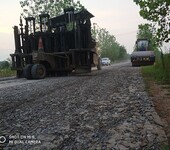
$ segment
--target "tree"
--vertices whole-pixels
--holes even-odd
[[[0,69],[6,69],[10,67],[10,63],[7,61],[1,61],[0,64]]]
[[[159,45],[158,44],[156,41],[156,38],[155,38],[153,29],[151,24],[140,24],[138,27],[137,39],[143,38],[144,39],[148,39],[150,43],[149,45],[149,49],[152,50],[156,50],[154,51],[158,50]]]
[[[118,57],[120,60],[123,59],[127,58],[128,55],[127,54],[126,48],[125,47],[121,45],[119,48],[119,56]]]
[[[100,28],[95,22],[92,26],[92,37],[99,43],[99,47],[101,51],[101,57],[108,57],[113,61],[120,59],[123,59],[126,54],[127,56],[127,53],[125,47],[121,46],[120,45],[116,40],[115,36],[110,34],[106,29],[102,28]]]
[[[149,21],[153,22],[153,24],[155,28],[155,33],[157,42],[161,45],[163,41],[168,42],[170,39],[169,34],[170,36],[170,19],[169,21],[170,15],[170,0],[134,0],[135,3],[140,6],[140,14],[143,18],[148,20]]]
[[[10,64],[8,65],[12,66],[12,61],[11,57],[9,57],[5,60]]]
[[[23,12],[22,14],[24,17],[29,16],[37,17],[39,14],[43,13],[47,13],[52,17],[53,17],[59,14],[63,11],[63,8],[66,8],[72,6],[76,9],[74,10],[79,10],[84,8],[84,7],[80,2],[80,1],[75,2],[72,0],[21,0],[20,3],[21,7],[23,8]]]

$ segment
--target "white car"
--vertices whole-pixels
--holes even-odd
[[[106,57],[107,58],[102,58],[101,60],[101,64],[104,65],[106,65],[107,66],[111,64],[111,60],[110,59]]]

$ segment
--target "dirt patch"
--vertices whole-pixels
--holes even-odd
[[[146,81],[146,86],[149,94],[152,98],[153,102],[155,106],[155,108],[158,114],[162,120],[164,124],[164,130],[167,136],[169,145],[170,147],[170,85],[168,84],[163,85],[155,83],[154,81],[147,78]]]

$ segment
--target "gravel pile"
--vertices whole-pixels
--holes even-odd
[[[99,71],[94,70],[91,74],[67,77],[49,78],[42,80],[37,80],[24,84],[2,88],[0,90],[0,119],[1,143],[6,139],[5,143],[1,144],[4,150],[12,149],[13,150],[24,149],[57,150],[68,150],[72,149],[77,150],[93,150],[98,149],[103,150],[114,149],[112,150],[145,149],[154,150],[161,149],[164,144],[167,144],[167,138],[162,128],[163,125],[159,117],[155,111],[152,101],[145,91],[143,80],[140,72],[140,68],[131,68],[129,63],[128,64],[106,67]],[[24,82],[25,82],[25,79],[20,79]]]

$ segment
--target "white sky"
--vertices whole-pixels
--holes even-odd
[[[95,17],[92,20],[93,23],[97,23],[101,28],[106,28],[109,32],[115,36],[118,42],[126,47],[128,53],[131,53],[133,51],[133,47],[136,40],[136,36],[139,24],[146,22],[146,21],[142,19],[139,15],[139,7],[132,1],[134,0],[80,0],[81,4],[83,4],[88,11],[92,13]],[[5,1],[1,1],[0,10],[0,61],[4,60],[9,57],[10,57],[9,54],[14,52],[15,48],[13,31],[12,27],[19,24],[19,20],[20,14],[22,11],[21,6],[20,8],[19,0],[3,0]]]

